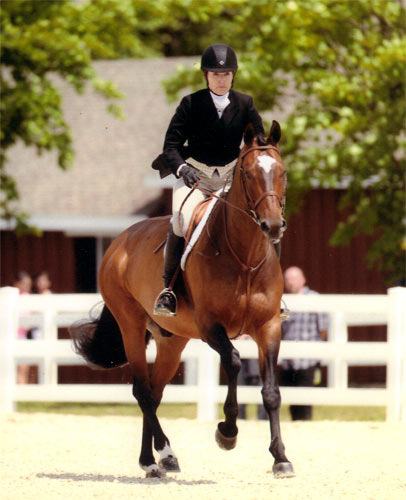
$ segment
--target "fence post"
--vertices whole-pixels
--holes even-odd
[[[13,392],[15,383],[14,344],[16,339],[18,325],[18,297],[19,293],[17,288],[11,287],[0,288],[0,413],[14,412]]]
[[[54,341],[58,339],[57,312],[54,307],[49,306],[43,313],[43,339],[49,341]],[[54,386],[58,385],[58,367],[56,362],[51,353],[48,351],[43,360],[42,367],[42,371],[40,379],[42,383]]]
[[[198,393],[197,416],[199,421],[212,421],[216,419],[218,415],[217,406],[217,394],[216,392],[219,385],[219,362],[218,355],[210,348],[206,345],[202,344],[198,360]]]
[[[348,386],[348,372],[347,363],[341,358],[336,357],[334,360],[328,363],[328,386],[345,390]],[[344,314],[342,311],[338,311],[330,315],[330,319],[332,317],[328,334],[328,341],[334,343],[340,343],[340,344],[348,342],[348,332]]]
[[[388,321],[387,340],[389,344],[390,354],[387,366],[387,388],[389,395],[389,400],[387,410],[387,420],[392,421],[399,421],[406,422],[406,305],[406,289],[401,287],[388,289],[389,300]]]

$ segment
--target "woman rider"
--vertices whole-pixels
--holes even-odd
[[[154,314],[166,316],[176,316],[176,297],[170,285],[179,264],[184,246],[184,238],[195,207],[206,196],[197,189],[189,196],[180,211],[183,202],[197,181],[201,187],[214,192],[223,187],[228,178],[226,189],[231,185],[231,174],[240,152],[240,147],[244,131],[248,124],[252,123],[256,134],[264,136],[262,121],[254,105],[252,97],[232,90],[234,77],[238,67],[237,56],[232,48],[223,44],[215,44],[208,47],[204,52],[201,59],[201,69],[204,74],[208,88],[196,92],[183,98],[170,123],[165,137],[163,153],[153,164],[153,168],[158,168],[162,178],[172,172],[178,179],[173,187],[172,219],[165,250],[163,279],[165,287],[157,297],[154,307]]]

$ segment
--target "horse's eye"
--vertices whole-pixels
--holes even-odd
[[[250,180],[253,178],[251,173],[247,171],[245,173],[247,179]]]

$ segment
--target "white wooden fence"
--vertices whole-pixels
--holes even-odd
[[[325,388],[303,388],[281,387],[282,401],[288,404],[357,405],[386,406],[388,420],[406,422],[406,288],[390,288],[387,295],[285,295],[284,299],[292,311],[326,312],[330,314],[331,322],[328,342],[282,342],[280,358],[303,358],[307,357],[321,359],[329,368],[329,386]],[[34,295],[19,296],[16,288],[0,288],[0,412],[12,412],[17,401],[96,402],[134,402],[131,386],[124,384],[58,384],[58,365],[83,365],[83,360],[73,352],[70,340],[57,340],[58,327],[69,326],[72,322],[87,316],[90,309],[102,300],[99,294],[55,294],[46,296]],[[198,418],[202,420],[214,420],[217,416],[218,403],[224,401],[227,387],[219,385],[219,356],[202,342],[191,340],[186,347],[181,358],[186,362],[186,385],[168,385],[165,390],[163,402],[195,402],[198,406]],[[348,365],[387,365],[387,380],[385,388],[348,388]],[[387,324],[387,342],[348,342],[347,325]],[[39,384],[16,385],[16,364],[31,364],[39,366]],[[261,403],[260,387],[239,386],[238,397],[240,403]],[[42,337],[37,340],[18,340],[15,335],[19,325],[31,328],[37,326],[42,330]],[[257,358],[256,344],[252,341],[235,340],[235,344],[243,358]],[[152,341],[147,351],[148,359],[152,361],[155,355],[155,347]]]

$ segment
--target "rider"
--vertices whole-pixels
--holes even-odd
[[[172,217],[165,250],[163,279],[165,287],[155,300],[154,311],[156,315],[171,316],[176,315],[177,300],[172,288],[172,281],[179,264],[184,245],[184,238],[195,207],[205,196],[198,188],[184,201],[198,180],[200,186],[211,191],[216,191],[222,187],[229,188],[231,184],[231,172],[236,164],[244,131],[248,124],[252,123],[256,134],[263,137],[264,131],[261,118],[254,105],[252,97],[232,90],[235,75],[238,67],[237,56],[232,48],[223,44],[215,44],[208,47],[203,53],[201,60],[201,69],[204,74],[208,88],[196,92],[183,98],[169,125],[165,138],[163,153],[153,164],[153,168],[160,169],[161,178],[172,173],[178,178],[173,188]]]

